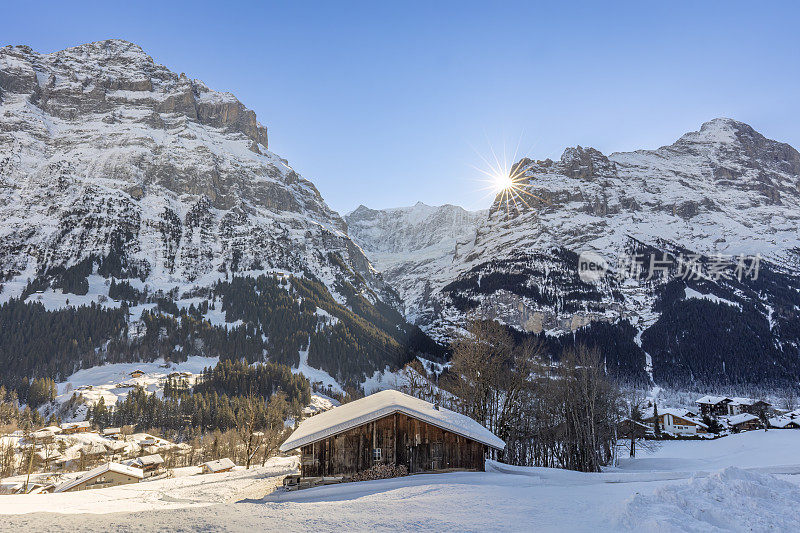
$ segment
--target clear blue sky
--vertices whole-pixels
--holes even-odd
[[[194,2],[176,5],[165,2],[32,3],[11,2],[4,5],[0,22],[0,44],[26,44],[43,53],[105,38],[123,38],[140,44],[158,63],[204,81],[214,89],[234,92],[269,127],[270,147],[316,184],[330,205],[343,213],[363,203],[371,207],[410,205],[419,200],[433,204],[452,203],[478,209],[491,203],[475,180],[491,146],[511,153],[519,140],[521,152],[534,158],[558,158],[566,145],[594,146],[605,153],[664,145],[712,118],[726,116],[747,122],[766,135],[800,148],[800,6],[794,2],[570,2],[567,7],[529,2],[358,2]]]

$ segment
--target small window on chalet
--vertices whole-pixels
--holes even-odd
[[[377,448],[373,449],[373,460],[376,461],[380,461],[382,458],[382,449],[380,448]]]

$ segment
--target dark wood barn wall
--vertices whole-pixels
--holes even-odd
[[[485,445],[400,413],[396,413],[328,438],[302,447],[302,475],[306,477],[325,476],[347,476],[365,470],[377,463],[406,465],[411,473],[449,469],[484,470]],[[375,457],[374,449],[380,449],[380,459]]]

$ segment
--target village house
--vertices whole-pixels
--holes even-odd
[[[676,435],[689,435],[706,434],[708,431],[708,426],[702,422],[692,417],[695,413],[682,409],[665,408],[658,414],[660,428],[664,432]],[[651,416],[644,420],[653,428],[655,427],[655,416]]]
[[[157,475],[163,471],[164,458],[158,454],[149,455],[140,457],[136,460],[136,464],[141,468],[145,478]]]
[[[55,488],[55,492],[69,492],[83,490],[96,489],[134,483],[138,483],[143,477],[142,471],[138,469],[115,463],[107,463],[90,471],[74,480],[62,484]]]
[[[637,438],[643,438],[648,434],[652,435],[653,431],[653,426],[645,423],[644,421],[635,421],[629,418],[626,418],[617,425],[617,434],[619,438],[627,439],[632,437]]]
[[[65,459],[61,453],[57,450],[51,448],[53,447],[46,447],[43,449],[37,450],[35,454],[38,463],[45,466],[46,468],[52,465],[60,465],[64,463]]]
[[[121,438],[121,428],[115,427],[109,427],[111,428],[106,428],[102,430],[102,435],[107,438],[116,439]]]
[[[484,471],[487,454],[505,448],[505,443],[487,429],[471,418],[394,390],[385,390],[321,413],[304,420],[279,449],[283,452],[301,448],[301,473],[303,477],[334,476],[349,477],[377,465],[405,466],[409,473],[462,469]]]
[[[19,487],[12,490],[14,494],[40,494],[52,492],[54,488],[52,484],[36,483],[28,483],[27,485],[24,483],[20,483]]]
[[[36,442],[52,442],[54,439],[54,433],[46,428],[35,431],[30,434],[31,439]]]
[[[796,417],[789,416],[785,415],[769,418],[769,427],[777,429],[800,429],[800,416]]]
[[[726,416],[730,414],[729,411],[728,404],[732,402],[731,398],[720,396],[704,396],[695,402],[698,406],[702,415],[711,417]]]
[[[98,459],[102,457],[107,453],[107,449],[105,445],[99,442],[93,442],[85,444],[81,447],[80,451],[84,458],[90,460],[94,459]]]
[[[131,378],[137,378],[141,377],[145,375],[145,372],[142,371],[138,369],[133,371],[129,374]]]
[[[695,401],[701,410],[701,414],[713,417],[730,416],[734,416],[743,413],[749,413],[758,416],[762,413],[766,412],[772,407],[767,401],[743,397],[705,396]]]
[[[758,416],[748,413],[740,413],[740,414],[732,416],[727,419],[727,423],[731,430],[735,432],[748,431],[762,428],[762,424]]]
[[[127,447],[126,443],[121,441],[112,441],[105,444],[105,446],[109,454],[113,456],[123,456]]]
[[[231,459],[227,458],[217,460],[209,461],[200,465],[202,470],[203,474],[217,473],[228,472],[232,470],[236,465]]]
[[[81,422],[74,422],[64,423],[60,425],[63,434],[85,433],[90,431],[90,421],[83,421]]]
[[[728,405],[728,412],[727,414],[731,416],[743,413],[747,413],[758,416],[762,413],[766,413],[771,408],[771,404],[763,400],[759,400],[750,398],[738,397],[733,397]]]

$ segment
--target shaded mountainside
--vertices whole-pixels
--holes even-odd
[[[419,347],[437,358],[442,350],[402,318],[400,299],[348,236],[344,220],[327,206],[316,188],[268,149],[267,131],[254,114],[231,94],[213,91],[204,84],[159,65],[135,44],[111,39],[44,55],[22,46],[0,48],[0,296],[4,341],[0,363],[7,380],[43,374],[64,377],[77,367],[112,360],[167,358],[180,360],[190,354],[217,355],[224,358],[269,359],[299,365],[300,350],[308,351],[309,364],[326,370],[343,384],[356,385],[375,372],[404,363]]]
[[[678,386],[693,383],[771,383],[800,381],[800,339],[797,328],[800,317],[800,231],[800,153],[787,144],[768,139],[747,125],[730,119],[714,119],[667,147],[606,156],[593,148],[567,148],[559,161],[522,159],[514,168],[529,207],[518,201],[507,206],[499,196],[487,214],[479,218],[456,250],[385,272],[387,281],[394,284],[408,304],[407,316],[436,338],[446,340],[469,314],[497,319],[522,331],[574,336],[589,324],[631,322],[633,330],[622,329],[640,349],[642,360],[649,355],[654,381]],[[597,252],[609,263],[609,273],[596,281],[585,282],[578,276],[578,256],[585,251]],[[699,279],[686,279],[675,265],[679,257],[699,256]],[[758,275],[734,276],[739,254],[746,254],[750,268],[753,256],[760,254]],[[650,258],[661,260],[665,255],[674,264],[668,273],[646,279]],[[624,279],[633,253],[644,266],[643,280]],[[376,229],[362,228],[375,243],[390,238]],[[427,263],[438,266],[415,278],[416,271]],[[724,264],[724,276],[716,280],[714,264]]]

